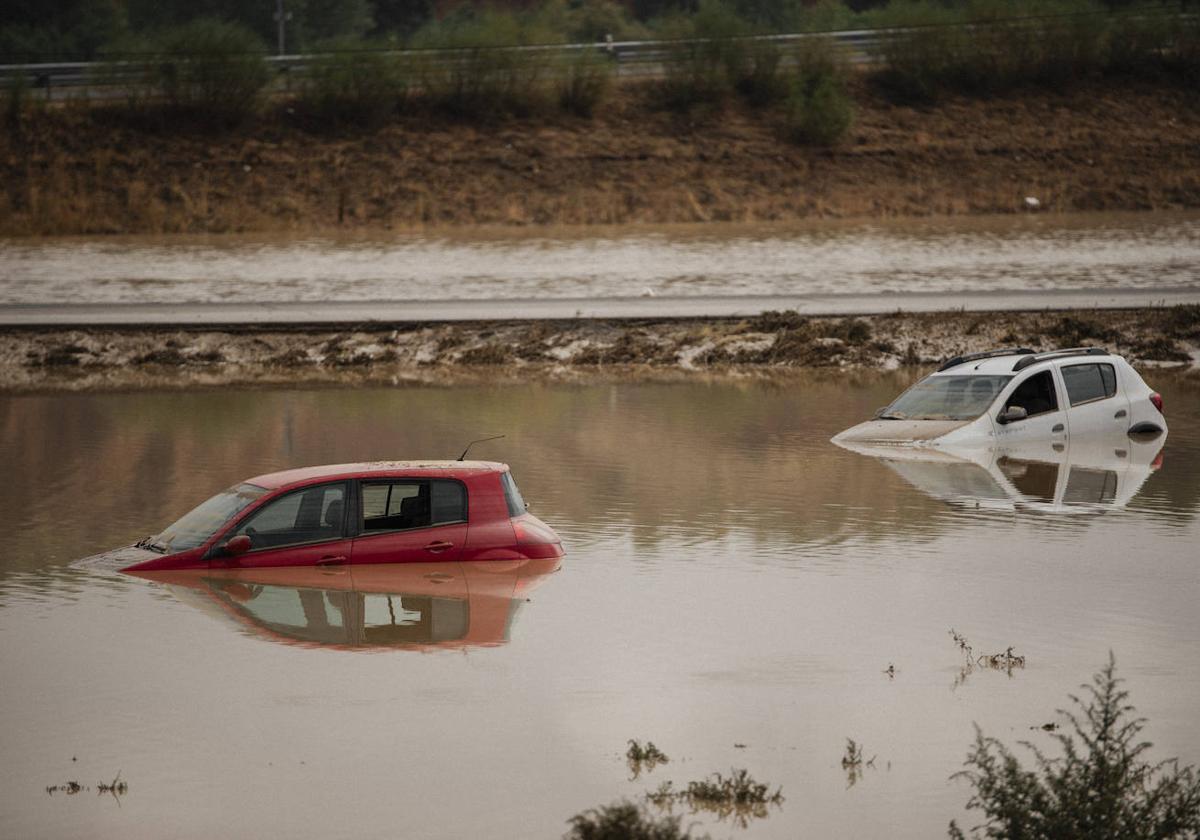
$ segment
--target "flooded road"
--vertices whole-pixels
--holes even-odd
[[[1200,763],[1200,560],[1200,388],[1178,377],[1148,376],[1164,397],[1172,432],[1164,445],[1110,446],[970,465],[890,462],[835,448],[828,438],[883,405],[908,381],[906,373],[458,388],[452,387],[0,396],[0,450],[7,545],[0,562],[0,836],[145,838],[238,835],[312,837],[560,837],[578,811],[740,767],[782,791],[785,801],[743,829],[704,813],[684,818],[717,837],[943,836],[949,819],[961,817],[970,790],[947,777],[961,767],[976,723],[1005,742],[1051,743],[1038,727],[1114,652],[1158,757]],[[455,457],[466,441],[492,432],[509,435],[471,454],[508,461],[532,510],[562,534],[569,553],[560,571],[474,568],[393,570],[376,579],[294,577],[153,581],[70,567],[73,559],[144,536],[234,481],[286,466],[396,457]],[[965,666],[951,627],[988,654],[1013,646],[1027,664],[1011,673]],[[633,780],[622,754],[630,739],[653,740],[672,760]],[[848,736],[877,758],[852,785],[840,762]],[[130,787],[118,802],[93,790],[118,771]],[[92,792],[48,795],[45,788],[74,779]]]
[[[1200,291],[1200,217],[1193,213],[1017,216],[862,223],[825,222],[802,225],[715,225],[628,229],[585,228],[542,231],[496,231],[490,234],[398,234],[385,238],[311,239],[255,237],[117,237],[0,242],[0,305],[60,303],[78,304],[285,303],[388,301],[584,300],[656,297],[693,298],[1018,292]]]

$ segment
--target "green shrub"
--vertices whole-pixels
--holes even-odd
[[[613,71],[611,59],[598,53],[589,51],[580,53],[567,59],[560,68],[556,80],[557,102],[563,110],[579,116],[590,117],[611,88]]]
[[[393,117],[406,98],[409,84],[409,70],[407,60],[397,53],[365,48],[361,44],[341,42],[315,60],[301,86],[297,102],[303,112],[330,124],[366,127],[377,127]]]
[[[787,104],[786,122],[788,138],[794,142],[807,145],[829,146],[841,141],[853,122],[853,106],[844,81],[845,73],[833,44],[825,39],[809,41],[804,50],[797,58],[793,82]]]
[[[681,817],[668,815],[654,817],[632,803],[624,801],[619,803],[590,810],[574,816],[569,820],[570,830],[565,836],[567,840],[688,840],[693,837],[689,830],[681,829]]]
[[[966,769],[955,775],[970,782],[974,791],[966,807],[983,812],[987,821],[971,833],[991,838],[1021,838],[1071,840],[1137,840],[1153,838],[1195,838],[1200,830],[1200,781],[1193,767],[1179,768],[1175,761],[1148,765],[1142,757],[1152,744],[1137,739],[1146,721],[1131,717],[1134,709],[1115,675],[1115,661],[1110,653],[1109,662],[1085,688],[1085,699],[1071,696],[1080,713],[1060,712],[1068,724],[1066,733],[1053,735],[1062,751],[1062,758],[1050,758],[1031,744],[1024,744],[1033,754],[1036,769],[1026,769],[1006,746],[976,729],[976,740],[967,756]],[[949,834],[960,839],[966,835],[952,820]]]
[[[738,92],[750,106],[758,108],[771,106],[786,100],[791,92],[784,60],[785,54],[777,41],[760,38],[749,41],[746,47],[745,62],[735,80],[735,86]]]
[[[199,19],[165,32],[156,40],[160,56],[156,63],[153,76],[156,89],[167,106],[177,112],[208,121],[223,123],[236,123],[250,116],[257,108],[260,96],[270,79],[270,72],[264,60],[266,49],[262,41],[250,31],[238,25],[211,19]]]
[[[451,51],[451,55],[426,53],[418,58],[418,74],[426,102],[436,109],[456,117],[482,119],[505,115],[526,116],[544,107],[547,102],[552,60],[550,51],[536,49],[514,50],[514,46],[535,47],[548,34],[525,25],[512,13],[484,11],[472,16],[453,18],[430,24],[414,36],[413,45],[416,49]]]
[[[697,12],[689,17],[677,17],[662,24],[660,36],[671,41],[664,63],[664,77],[660,85],[662,104],[671,109],[685,111],[697,106],[720,105],[734,91],[738,80],[747,74],[749,56],[744,37],[749,34],[749,28],[730,6],[719,0],[703,0]]]

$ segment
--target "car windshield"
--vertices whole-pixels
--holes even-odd
[[[166,553],[175,553],[188,550],[201,545],[214,534],[217,530],[250,504],[268,492],[265,488],[251,484],[243,483],[222,491],[195,508],[158,534],[145,542],[146,547]]]
[[[954,376],[936,375],[928,377],[910,388],[879,414],[880,419],[963,420],[974,419],[986,411],[1012,376],[1006,375],[976,375]]]

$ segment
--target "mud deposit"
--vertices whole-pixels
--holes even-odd
[[[491,382],[499,380],[577,379],[598,374],[639,378],[709,370],[747,373],[774,368],[861,368],[882,369],[931,364],[955,354],[1005,346],[1027,346],[1034,350],[1086,345],[1104,346],[1140,364],[1181,366],[1191,371],[1200,359],[1200,306],[1155,309],[1063,312],[898,314],[855,318],[807,318],[792,312],[768,312],[751,319],[687,319],[644,321],[591,320],[461,323],[309,330],[168,330],[160,329],[10,330],[0,333],[0,388],[11,391],[197,387],[242,384],[329,383],[333,384]]]

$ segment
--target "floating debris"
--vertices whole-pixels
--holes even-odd
[[[951,627],[949,633],[964,655],[964,663],[955,679],[952,688],[956,688],[964,683],[969,675],[979,668],[1004,671],[1011,678],[1015,669],[1024,669],[1026,662],[1026,657],[1014,653],[1014,647],[1010,646],[1003,652],[995,654],[983,654],[975,657],[972,647],[966,638]]]

